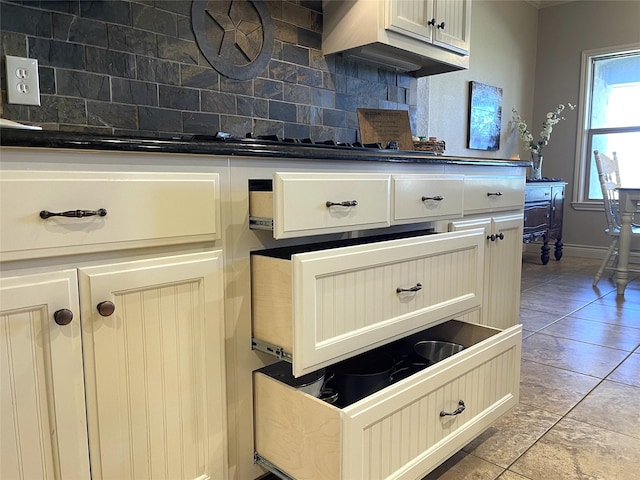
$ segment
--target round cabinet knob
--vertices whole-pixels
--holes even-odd
[[[73,316],[73,312],[68,309],[61,309],[54,312],[53,316],[55,323],[61,326],[67,325],[72,322]]]
[[[109,316],[113,314],[115,310],[115,306],[113,302],[109,301],[102,301],[104,302],[100,302],[97,306],[97,310],[100,315],[104,317],[105,317]]]

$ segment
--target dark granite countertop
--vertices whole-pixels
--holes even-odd
[[[57,148],[157,153],[177,153],[184,154],[273,158],[300,158],[341,161],[375,161],[400,163],[447,164],[518,167],[526,167],[530,163],[519,160],[509,160],[435,155],[417,151],[357,148],[323,145],[297,144],[293,143],[288,144],[252,139],[230,139],[211,142],[187,140],[183,138],[163,138],[123,137],[92,134],[43,130],[39,131],[2,128],[0,132],[0,146],[39,148]]]

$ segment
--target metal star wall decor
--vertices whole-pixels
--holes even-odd
[[[262,1],[238,0],[194,0],[192,6],[192,25],[198,45],[206,59],[221,75],[238,80],[248,80],[257,76],[267,67],[272,55],[274,40],[274,28],[267,8]]]

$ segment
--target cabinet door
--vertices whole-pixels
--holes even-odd
[[[387,1],[388,17],[387,29],[430,43],[432,42],[433,36],[433,27],[427,23],[433,19],[433,0],[390,0]]]
[[[488,267],[491,287],[484,291],[489,293],[487,300],[488,307],[483,323],[501,329],[505,329],[519,323],[520,288],[522,257],[522,239],[523,219],[521,214],[493,217],[493,233],[497,236],[495,241],[488,240],[490,251],[490,262]]]
[[[79,269],[87,393],[88,424],[92,479],[168,479],[225,478],[225,393],[223,371],[222,255],[220,251],[209,252]],[[103,317],[98,311],[100,302],[111,302],[115,308],[112,314]]]
[[[436,21],[434,44],[446,48],[465,54],[469,54],[470,42],[471,8],[471,0],[435,0],[434,17]]]
[[[484,228],[486,243],[486,260],[484,277],[485,289],[481,319],[481,323],[494,327],[504,329],[519,323],[520,283],[522,256],[522,241],[523,219],[522,214],[518,214],[457,221],[451,223],[450,228],[453,231],[467,230],[477,228]]]
[[[0,405],[1,409],[0,432],[0,479],[88,479],[90,475],[87,442],[80,320],[75,269],[52,273],[0,279]],[[67,325],[58,325],[54,320],[54,312],[67,308],[75,316]]]

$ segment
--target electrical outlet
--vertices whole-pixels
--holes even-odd
[[[12,104],[35,105],[40,106],[40,91],[39,86],[38,63],[36,59],[25,58],[6,55],[7,102]]]

